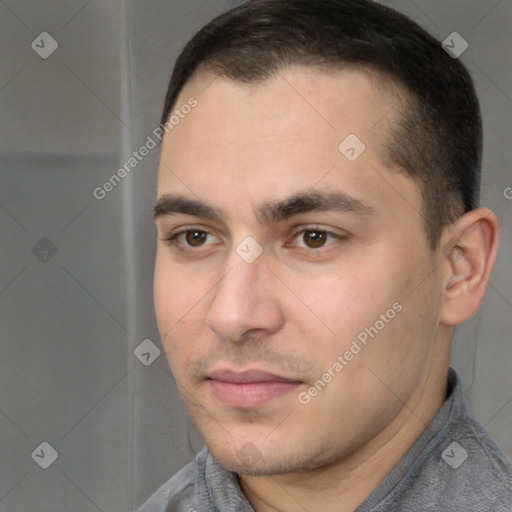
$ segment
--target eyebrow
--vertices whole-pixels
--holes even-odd
[[[296,215],[317,211],[330,211],[347,212],[371,215],[376,214],[375,209],[365,204],[360,200],[349,195],[343,192],[306,192],[293,195],[285,200],[264,204],[260,210],[259,214],[260,222],[273,223],[288,219]]]
[[[279,222],[300,214],[318,211],[330,211],[347,212],[368,215],[374,215],[376,212],[374,208],[343,192],[309,192],[299,193],[283,200],[263,204],[258,213],[257,217],[260,223],[270,224]],[[158,198],[154,208],[154,219],[173,214],[183,214],[223,222],[225,217],[222,211],[200,200],[192,199],[178,195],[168,194]]]
[[[223,214],[217,209],[199,200],[190,199],[184,196],[168,194],[158,198],[154,207],[153,213],[155,220],[163,216],[178,214],[182,214],[205,218],[205,219],[223,221]]]

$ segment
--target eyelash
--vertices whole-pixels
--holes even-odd
[[[179,237],[188,233],[193,232],[203,233],[209,236],[209,235],[213,236],[209,232],[202,228],[189,227],[178,232],[170,236],[163,239],[167,244],[175,246],[182,246],[188,249],[193,249],[193,247],[187,245],[181,244],[177,241]]]
[[[201,245],[195,248],[192,246],[178,242],[178,238],[181,236],[191,232],[197,232],[206,234],[208,236],[214,236],[206,230],[200,227],[195,227],[191,226],[186,229],[181,230],[164,239],[165,242],[172,246],[180,248],[183,250],[190,250],[201,249],[205,245]],[[304,226],[293,233],[292,240],[296,240],[300,236],[310,232],[316,232],[321,233],[337,241],[342,241],[348,237],[340,235],[321,227],[312,225],[313,226]],[[304,247],[293,245],[290,243],[285,244],[288,247],[298,247],[301,249],[317,252],[327,247],[333,243],[333,242],[322,245],[318,248]]]

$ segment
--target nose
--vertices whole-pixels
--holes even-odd
[[[206,319],[206,324],[220,339],[234,343],[249,339],[253,340],[262,339],[280,330],[284,323],[284,316],[282,307],[277,294],[275,279],[268,267],[263,254],[251,263],[247,263],[234,253],[226,267],[228,269],[215,288],[209,307]]]

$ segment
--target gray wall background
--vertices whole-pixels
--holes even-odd
[[[151,220],[158,152],[155,148],[102,201],[92,195],[143,143],[157,126],[172,64],[184,42],[203,24],[238,1],[216,0],[149,0],[144,2],[105,0],[5,0],[0,3],[0,431],[0,511],[126,512],[135,508],[194,455],[202,443],[180,401],[165,357],[153,348],[147,367],[133,353],[146,338],[161,348],[153,312],[152,281],[155,235]],[[485,126],[485,143],[482,203],[495,210],[502,223],[502,243],[499,257],[481,313],[457,330],[452,360],[462,377],[472,413],[512,455],[512,249],[512,189],[512,75],[512,2],[508,0],[390,0],[382,2],[406,13],[441,40],[456,30],[470,45],[461,58],[472,72],[481,100]],[[31,47],[32,41],[43,54],[52,48],[45,31],[59,43],[56,51],[44,59]]]

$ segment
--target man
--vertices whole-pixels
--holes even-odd
[[[162,144],[155,218],[159,237],[155,273],[155,304],[161,338],[181,395],[206,444],[193,463],[178,473],[141,507],[141,511],[431,511],[512,511],[512,464],[480,425],[469,417],[458,375],[449,367],[452,330],[475,314],[483,298],[498,246],[498,219],[488,208],[477,208],[482,141],[480,113],[472,82],[465,68],[417,25],[389,8],[364,0],[253,0],[215,19],[192,39],[176,62],[161,121],[166,130]]]

